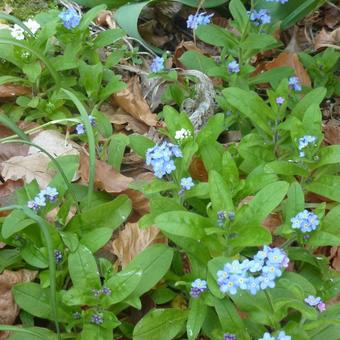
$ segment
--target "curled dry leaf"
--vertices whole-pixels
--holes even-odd
[[[0,169],[2,177],[6,180],[17,180],[22,179],[26,182],[31,182],[32,180],[36,179],[41,188],[46,187],[55,173],[54,169],[49,169],[49,165],[50,159],[44,154],[34,147],[30,146],[28,150],[28,154],[25,156],[15,156],[5,161],[0,164]],[[64,136],[56,131],[47,130],[39,133],[32,140],[32,142],[42,147],[53,156],[55,157],[74,154],[76,155],[80,153],[75,149],[78,147],[76,143],[66,141]]]
[[[332,247],[331,250],[332,262],[332,266],[335,270],[340,271],[340,247]]]
[[[128,189],[128,185],[134,180],[132,178],[125,176],[116,171],[113,167],[105,162],[100,160],[96,160],[95,169],[95,187],[108,193],[117,194],[122,192]],[[80,155],[80,163],[79,174],[81,177],[82,181],[88,183],[89,177],[89,157],[82,152]]]
[[[314,46],[315,50],[317,50],[325,47],[329,47],[333,48],[340,49],[340,46],[336,45],[340,43],[340,28],[335,29],[334,31],[330,32],[327,31],[323,28],[315,37],[314,42]]]
[[[135,118],[140,121],[150,126],[155,126],[157,123],[157,116],[151,112],[149,106],[143,96],[139,79],[136,75],[130,79],[128,83],[128,87],[121,91],[111,96],[113,102]]]
[[[323,124],[324,140],[327,143],[331,145],[336,144],[340,144],[340,121],[339,121],[335,119],[331,119],[325,124]]]
[[[18,283],[27,282],[34,280],[38,272],[24,269],[16,271],[5,270],[0,276],[0,324],[12,325],[19,313],[19,308],[15,302],[11,291],[12,287]]]
[[[10,84],[6,84],[4,85],[0,85],[0,99],[5,98],[3,99],[7,99],[14,98],[20,96],[28,95],[32,94],[32,90],[31,88],[19,85]]]
[[[96,19],[96,24],[103,26],[105,26],[111,29],[113,29],[117,28],[117,24],[114,22],[112,18],[113,14],[111,11],[105,10],[101,12],[100,12],[97,18]]]
[[[291,67],[295,70],[295,75],[299,78],[302,84],[306,86],[311,86],[311,81],[309,76],[307,72],[304,68],[302,64],[299,60],[297,53],[293,52],[283,52],[279,54],[279,56],[259,67],[257,68],[262,70],[263,71],[267,71],[275,68],[287,66],[285,67]],[[260,72],[256,72],[254,73],[258,73]]]
[[[124,268],[132,259],[150,245],[156,243],[166,243],[167,241],[166,237],[161,234],[160,230],[156,227],[152,226],[148,228],[144,229],[140,229],[137,223],[127,223],[124,228],[124,229],[119,232],[118,236],[112,243],[113,252],[117,256],[119,264]]]
[[[200,158],[194,157],[191,163],[189,168],[189,172],[192,178],[203,182],[207,182],[208,180],[208,174],[206,170],[203,162]]]

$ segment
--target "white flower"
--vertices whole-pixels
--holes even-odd
[[[29,19],[23,23],[30,29],[30,31],[34,34],[39,30],[41,26],[40,25],[37,21],[30,19]]]
[[[12,29],[11,27],[11,33],[12,37],[16,39],[17,40],[24,40],[25,38],[24,34],[24,30],[19,26],[16,23]]]
[[[178,140],[182,140],[187,138],[191,136],[191,132],[188,130],[183,128],[180,130],[176,131],[175,135],[175,139]]]

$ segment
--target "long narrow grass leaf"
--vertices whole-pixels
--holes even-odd
[[[19,128],[17,126],[12,120],[5,115],[4,114],[0,114],[0,123],[7,127],[11,130],[19,137],[23,140],[28,141],[29,141],[29,139],[27,135]]]

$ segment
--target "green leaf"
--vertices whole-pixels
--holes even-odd
[[[110,29],[99,33],[95,39],[93,43],[94,43],[94,48],[102,48],[108,45],[112,44],[120,39],[125,36],[125,32],[123,30],[119,29]]]
[[[203,299],[193,299],[193,297],[190,301],[189,311],[187,323],[186,327],[187,331],[187,335],[189,340],[195,340],[197,337],[199,333],[205,319],[207,311],[207,307],[202,300]]]
[[[170,234],[191,238],[196,240],[200,240],[206,236],[204,228],[213,227],[215,226],[211,223],[209,219],[194,213],[187,212],[181,211],[173,211],[171,212],[167,212],[156,217],[155,222],[158,227],[162,230]]]
[[[309,184],[305,185],[306,189],[310,191],[319,195],[324,196],[338,202],[340,202],[340,177],[338,176],[325,175]]]
[[[129,144],[129,137],[124,134],[120,133],[118,134],[114,134],[110,139],[110,140],[108,148],[108,162],[115,170],[120,171],[121,164],[124,154],[126,146]]]
[[[246,55],[250,57],[251,55],[256,54],[257,51],[265,51],[281,45],[273,36],[266,34],[250,33],[245,40],[241,45],[242,48],[247,51]]]
[[[165,275],[169,268],[171,264],[174,252],[172,248],[162,244],[155,244],[147,248],[142,252],[135,257],[133,259],[124,270],[127,271],[134,271],[137,267],[141,269],[143,274],[140,282],[136,289],[128,298],[133,298],[138,297],[148,291]]]
[[[44,328],[36,327],[28,327],[8,326],[0,326],[0,330],[7,331],[11,331],[10,335],[8,339],[11,340],[22,340],[24,335],[24,340],[56,340],[58,339],[57,334],[56,334],[48,329]]]
[[[237,49],[239,42],[235,35],[230,32],[226,29],[215,25],[209,24],[211,25],[202,25],[197,28],[195,32],[198,38],[204,42],[212,45],[220,47],[224,47],[228,49]]]
[[[271,110],[257,94],[244,90],[237,88],[230,87],[223,90],[222,93],[227,99],[229,103],[243,114],[250,119],[254,126],[258,127],[266,133],[271,136],[272,132],[268,124],[268,120],[272,115]]]
[[[237,215],[233,226],[236,231],[239,227],[243,227],[246,225],[251,225],[252,223],[259,224],[270,214],[270,212],[279,205],[285,196],[288,190],[289,185],[287,182],[280,181],[273,183],[266,186],[257,193],[253,200],[248,203],[247,205],[243,206]]]
[[[308,171],[300,166],[291,162],[278,160],[276,161],[270,162],[265,165],[264,170],[267,173],[272,173],[281,175],[300,176],[308,176]]]
[[[192,69],[201,71],[202,72],[206,72],[210,69],[217,66],[216,62],[211,58],[207,57],[200,53],[195,51],[187,51],[179,58],[180,62],[188,69]]]
[[[14,265],[15,264],[20,262],[21,258],[20,252],[16,249],[3,249],[5,250],[0,250],[0,273],[2,273],[4,269],[5,269]]]
[[[90,98],[94,98],[96,97],[101,86],[103,74],[103,66],[100,62],[94,65],[89,65],[83,61],[81,61],[79,65],[79,70],[80,76],[79,81],[81,85],[85,88],[87,94]]]
[[[293,217],[304,209],[304,194],[303,190],[301,186],[298,182],[294,182],[290,184],[287,195],[289,197],[285,206],[285,217],[286,223],[290,224],[290,221],[292,217]]]
[[[94,257],[89,249],[83,245],[79,245],[78,249],[73,253],[69,254],[68,261],[68,267],[70,276],[73,283],[74,287],[85,288],[100,288],[100,282],[97,265]]]
[[[329,145],[331,146],[324,147],[321,149],[320,154],[320,161],[314,166],[318,168],[325,165],[340,163],[340,145]]]
[[[302,118],[309,107],[313,104],[319,105],[325,97],[326,93],[327,92],[325,88],[320,87],[312,90],[301,99],[292,110],[291,115],[296,117],[302,120]]]
[[[41,65],[39,61],[37,61],[32,63],[26,64],[25,63],[22,69],[22,70],[26,75],[28,79],[31,83],[35,83],[41,75],[42,69]]]
[[[97,325],[89,324],[85,324],[82,331],[80,335],[80,339],[83,340],[95,339],[96,340],[106,340],[111,339],[112,335],[112,328],[108,328],[98,327]]]
[[[213,170],[209,172],[209,190],[212,206],[216,214],[218,211],[233,212],[234,208],[231,191],[227,184],[219,173]]]
[[[338,236],[339,232],[333,234],[325,231],[320,230],[322,231],[317,231],[316,233],[311,236],[308,242],[311,246],[315,247],[326,246],[339,246],[340,244],[340,237]]]
[[[113,276],[106,282],[106,286],[110,288],[112,292],[110,296],[110,304],[115,304],[122,301],[130,295],[136,288],[139,285],[142,278],[142,271],[139,269],[128,270],[126,269]]]
[[[90,23],[97,17],[99,13],[106,9],[106,5],[102,3],[104,2],[102,1],[100,1],[97,6],[88,11],[83,15],[80,23],[78,27],[79,30],[83,30],[87,29]]]
[[[86,232],[84,232],[80,241],[83,245],[87,247],[90,251],[94,253],[104,246],[110,239],[112,236],[112,229],[110,228],[96,228],[96,229]]]
[[[19,306],[21,308],[33,315],[37,317],[46,319],[53,320],[51,305],[48,290],[41,288],[39,284],[29,282],[27,283],[23,283],[17,284],[12,288],[12,292],[14,296],[16,302]],[[61,321],[66,321],[68,317],[67,313],[62,310],[58,307],[58,319]]]
[[[122,195],[114,200],[107,203],[101,204],[87,210],[73,217],[67,226],[67,231],[78,232],[88,230],[92,230],[98,228],[109,228],[114,231],[117,228],[126,220],[129,215],[131,211],[131,202],[127,196]]]
[[[118,92],[126,88],[127,86],[127,84],[122,81],[120,76],[119,76],[112,74],[110,78],[110,81],[103,87],[101,89],[98,96],[100,101],[104,101],[106,99],[114,93]]]
[[[140,156],[144,159],[148,148],[152,148],[155,144],[152,140],[144,136],[136,134],[131,134],[133,135],[129,135],[129,139],[130,143],[129,144],[132,149]]]
[[[183,330],[187,316],[187,312],[179,309],[171,308],[166,309],[157,309],[153,310],[144,316],[137,324],[134,329],[133,334],[133,340],[145,340],[156,339],[169,340],[173,339]]]
[[[294,71],[292,68],[288,67],[279,67],[272,69],[259,74],[254,77],[250,78],[248,82],[250,85],[266,83],[270,83],[273,87],[275,87],[280,83],[282,79],[287,78],[294,75]]]
[[[231,0],[229,6],[230,13],[231,13],[235,21],[235,24],[241,33],[243,33],[247,27],[249,23],[249,17],[247,13],[247,11],[243,4],[240,0]]]
[[[1,231],[2,235],[5,239],[33,224],[36,223],[32,220],[27,218],[26,214],[23,211],[19,210],[14,210],[5,218]]]
[[[337,205],[337,206],[330,210],[327,214],[323,219],[322,224],[322,230],[336,233],[339,231],[340,225],[340,205]]]

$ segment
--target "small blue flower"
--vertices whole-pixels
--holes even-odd
[[[59,250],[55,250],[54,253],[55,260],[57,264],[60,264],[61,263],[63,259],[63,255],[61,251]]]
[[[285,101],[286,100],[282,97],[280,96],[276,98],[276,102],[278,105],[282,105]]]
[[[206,25],[210,23],[211,21],[211,17],[215,14],[206,14],[206,12],[204,12],[197,14],[193,15],[189,15],[189,16],[187,20],[187,28],[194,29],[192,30],[197,29],[198,26],[202,25]]]
[[[288,2],[288,0],[265,0],[268,2],[274,2],[284,4]]]
[[[226,218],[226,212],[224,211],[218,211],[217,214],[217,221],[218,225],[222,227],[224,225]]]
[[[310,306],[314,306],[313,307],[318,305],[321,301],[321,298],[320,297],[316,297],[312,295],[309,295],[308,297],[303,300]]]
[[[232,277],[230,278],[225,280],[221,286],[220,284],[220,291],[223,293],[228,293],[232,295],[235,295],[237,292],[237,285],[234,281]]]
[[[294,76],[292,78],[291,76],[288,80],[289,87],[293,90],[297,92],[300,92],[302,89],[301,85],[300,80],[298,77]]]
[[[286,334],[284,331],[280,331],[276,338],[276,340],[291,340],[291,336],[287,335]]]
[[[156,73],[162,71],[164,68],[164,62],[165,62],[163,58],[161,57],[156,56],[153,60],[151,65],[150,66],[151,71]]]
[[[271,22],[271,17],[269,14],[268,10],[264,9],[260,9],[259,11],[253,10],[252,12],[248,12],[249,17],[252,22],[257,26],[268,24]]]
[[[275,340],[275,337],[271,336],[270,333],[267,332],[263,334],[262,338],[257,339],[259,340]]]
[[[267,288],[273,288],[275,287],[275,283],[273,278],[266,276],[259,276],[258,278],[259,280],[260,288],[263,290]]]
[[[37,206],[42,207],[46,206],[46,201],[45,196],[41,193],[40,193],[34,198],[34,202]]]
[[[184,190],[190,190],[194,185],[192,177],[185,177],[187,178],[182,178],[180,182],[181,188]]]
[[[103,295],[110,295],[111,293],[111,289],[107,287],[103,287],[101,291]]]
[[[272,265],[267,265],[262,268],[262,273],[267,277],[272,280],[273,280],[277,277],[280,277],[282,274],[281,270],[276,267]]]
[[[81,123],[77,125],[75,129],[76,130],[76,134],[81,135],[85,133],[85,128],[83,124]]]
[[[74,312],[72,315],[73,319],[78,320],[82,317],[81,316],[80,312]]]
[[[96,126],[96,120],[94,116],[90,115],[88,117],[91,125],[94,127]]]
[[[100,290],[93,288],[91,291],[93,295],[93,296],[98,297],[100,296],[101,292]]]
[[[93,314],[91,317],[91,323],[98,324],[96,325],[101,325],[103,322],[103,317],[101,315],[97,314]]]
[[[228,65],[228,69],[229,73],[238,73],[240,72],[240,68],[238,63],[235,60],[231,61]]]
[[[44,190],[41,191],[42,195],[46,197],[52,202],[56,201],[57,198],[59,194],[56,188],[47,186]]]
[[[197,279],[191,283],[191,288],[190,293],[191,297],[196,298],[205,291],[207,290],[207,283],[205,280],[199,279]]]
[[[37,211],[39,209],[39,205],[33,200],[31,200],[27,202],[27,207],[34,210],[35,211]]]
[[[234,334],[229,333],[225,333],[223,339],[224,340],[236,340],[236,335]]]
[[[81,18],[81,17],[78,13],[74,8],[70,8],[60,13],[59,16],[63,22],[64,27],[68,29],[71,29],[76,27],[79,25]]]
[[[247,285],[247,289],[252,295],[256,295],[257,293],[260,289],[259,280],[258,278],[250,277],[248,280]]]
[[[302,233],[310,232],[316,229],[319,224],[320,223],[317,215],[307,210],[304,210],[291,219],[292,227],[294,229],[299,229]]]
[[[254,273],[257,272],[261,271],[264,264],[264,262],[260,260],[254,259],[256,260],[251,260],[250,263],[249,268],[250,272]]]
[[[304,149],[310,145],[315,145],[316,141],[317,141],[317,137],[316,136],[306,135],[300,138],[299,139],[298,146],[299,152],[299,156],[301,157],[305,157],[305,152],[302,150]]]

